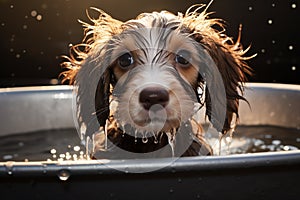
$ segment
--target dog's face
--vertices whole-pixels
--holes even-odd
[[[115,62],[110,66],[115,83],[112,98],[117,104],[115,111],[111,113],[120,125],[130,124],[137,132],[158,132],[163,131],[167,132],[173,129],[177,129],[182,122],[186,122],[194,114],[194,106],[197,101],[196,94],[194,91],[198,84],[199,67],[194,65],[198,60],[195,42],[188,35],[167,27],[168,23],[162,24],[157,23],[154,29],[143,23],[144,28],[129,28],[116,37],[111,59]],[[153,24],[154,16],[149,16],[147,21]],[[164,24],[166,27],[162,28]]]
[[[238,40],[235,44],[223,32],[223,27],[219,19],[208,19],[206,12],[198,13],[196,11],[175,15],[166,11],[140,14],[136,19],[123,22],[114,19],[102,11],[99,19],[92,19],[94,25],[83,23],[86,27],[85,48],[83,52],[77,46],[72,47],[77,56],[73,56],[64,64],[72,70],[65,73],[66,77],[74,81],[78,88],[78,101],[81,101],[79,111],[83,110],[84,105],[90,113],[80,116],[80,120],[88,123],[96,118],[102,127],[106,126],[108,121],[113,121],[117,128],[125,132],[124,127],[129,125],[134,132],[157,134],[163,132],[173,132],[182,125],[192,120],[193,116],[205,102],[206,106],[206,114],[213,125],[219,132],[225,133],[234,128],[235,117],[238,113],[238,102],[241,97],[238,90],[243,91],[241,83],[246,80],[246,74],[251,72],[244,60],[249,59],[244,57],[244,52]],[[91,99],[84,94],[92,94]],[[217,30],[214,26],[218,26],[221,30]]]

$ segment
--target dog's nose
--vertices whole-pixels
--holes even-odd
[[[154,112],[163,108],[168,104],[169,98],[169,94],[167,90],[161,87],[147,87],[141,91],[139,98],[139,100],[143,107],[147,110],[154,109]],[[156,106],[152,108],[151,107],[155,105],[159,105],[161,106]]]

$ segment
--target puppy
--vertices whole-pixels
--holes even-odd
[[[72,46],[70,55],[63,64],[68,70],[63,73],[64,79],[75,85],[77,97],[75,101],[76,118],[81,139],[85,141],[88,150],[94,158],[153,157],[213,155],[212,149],[205,140],[205,135],[197,116],[198,112],[203,109],[212,126],[222,135],[231,134],[234,130],[238,117],[239,100],[243,98],[243,84],[246,80],[247,75],[251,75],[251,70],[244,60],[252,58],[243,56],[249,49],[243,50],[240,40],[240,33],[236,43],[226,35],[222,20],[210,18],[204,5],[190,7],[185,14],[179,13],[175,15],[167,11],[140,14],[137,18],[124,22],[115,19],[104,12],[94,8],[101,15],[96,20],[89,17],[93,24],[83,23],[85,34],[82,44]]]

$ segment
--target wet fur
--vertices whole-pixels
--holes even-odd
[[[192,44],[197,43],[207,51],[215,63],[222,77],[226,94],[226,117],[225,122],[219,121],[217,116],[213,116],[212,110],[220,105],[211,104],[211,93],[208,88],[204,88],[206,79],[193,69],[185,70],[175,66],[170,58],[160,61],[176,67],[178,74],[165,79],[171,82],[176,79],[184,79],[184,84],[174,86],[176,92],[183,92],[182,96],[186,95],[185,91],[191,88],[198,98],[195,101],[206,104],[206,114],[214,127],[224,135],[233,132],[238,116],[239,99],[243,99],[243,83],[247,80],[246,76],[252,73],[245,61],[250,58],[243,55],[249,50],[243,50],[240,40],[240,34],[236,43],[231,38],[225,35],[225,31],[222,20],[218,19],[211,19],[205,9],[201,12],[198,11],[204,6],[194,6],[184,14],[179,13],[175,15],[167,11],[148,13],[142,13],[135,19],[124,22],[114,19],[103,11],[94,9],[101,13],[98,19],[91,19],[92,25],[82,22],[85,29],[85,35],[83,43],[71,47],[70,54],[63,66],[69,70],[63,72],[64,80],[76,85],[76,77],[80,70],[84,70],[86,66],[95,64],[96,60],[100,63],[95,69],[101,71],[102,75],[98,83],[95,98],[96,105],[95,106],[96,113],[100,126],[105,127],[109,122],[108,129],[108,138],[114,144],[129,152],[143,153],[152,152],[169,144],[167,136],[162,131],[156,136],[160,138],[159,144],[154,144],[155,137],[150,137],[148,143],[143,143],[141,137],[137,140],[133,137],[124,133],[119,127],[110,108],[110,99],[116,85],[122,83],[124,91],[130,91],[125,86],[141,83],[146,77],[138,78],[137,74],[141,74],[145,75],[141,69],[133,68],[132,72],[123,72],[115,63],[110,61],[110,56],[114,57],[116,46],[122,45],[122,40],[117,37],[128,30],[132,36],[132,42],[141,37],[136,35],[134,30],[140,28],[146,28],[145,24],[150,27],[165,27],[178,33],[175,39],[169,41],[179,42],[181,35],[188,37]],[[211,148],[204,140],[202,129],[196,121],[191,120],[188,131],[192,132],[193,136],[193,141],[190,146],[183,154],[183,156],[210,155],[213,153]],[[104,140],[102,136],[98,136],[98,141],[95,146],[97,150],[104,150]],[[199,101],[202,95],[198,93],[198,86],[206,91],[204,102]],[[119,101],[128,101],[125,94]],[[110,64],[107,69],[103,70],[100,66],[104,66]],[[143,45],[137,48],[144,49],[146,45]],[[150,62],[141,60],[141,64]],[[174,123],[174,127],[178,129],[178,124]],[[213,80],[209,84],[214,84],[213,77],[209,77]],[[142,52],[136,52],[137,57]],[[116,113],[125,111],[117,110]],[[186,101],[190,101],[187,96]],[[177,102],[173,104],[181,104]]]

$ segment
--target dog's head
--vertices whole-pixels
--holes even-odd
[[[190,120],[204,103],[206,107],[206,114],[213,125],[219,132],[226,133],[233,128],[238,116],[238,109],[239,101],[242,97],[243,87],[242,83],[246,80],[246,75],[250,73],[250,69],[246,63],[244,55],[247,50],[243,50],[239,40],[235,43],[229,37],[224,34],[224,28],[221,20],[208,18],[208,14],[204,12],[198,13],[199,8],[184,14],[175,15],[166,11],[140,14],[136,19],[123,22],[114,19],[107,14],[101,11],[99,19],[92,19],[93,25],[84,23],[86,36],[83,44],[71,48],[77,56],[71,56],[68,62],[63,63],[71,70],[65,72],[66,78],[78,85],[78,97],[81,102],[88,98],[81,94],[89,92],[93,103],[86,105],[92,112],[86,117],[87,121],[96,116],[100,126],[105,126],[108,120],[114,118],[119,127],[123,127],[127,125],[139,132],[169,132]]]

